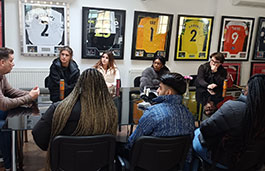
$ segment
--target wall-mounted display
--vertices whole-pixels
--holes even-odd
[[[169,49],[171,33],[172,25],[173,15],[169,14],[154,13],[146,12],[135,11],[134,16],[133,40],[132,46],[132,50],[131,59],[142,60],[152,60],[156,56],[162,56],[166,58],[167,61],[168,59],[169,53]]]
[[[255,74],[265,74],[265,63],[263,63],[251,62],[251,71],[250,76],[254,75]]]
[[[221,65],[227,70],[228,75],[228,79],[227,86],[229,88],[234,86],[232,85],[236,85],[240,86],[241,69],[241,63],[225,63]]]
[[[69,13],[68,15],[69,7],[69,3],[57,2],[35,1],[19,0],[20,10],[20,24],[21,46],[21,54],[25,56],[57,56],[61,47],[69,44]]]
[[[230,16],[222,16],[222,20],[221,25],[219,42],[218,47],[219,51],[223,53],[225,57],[225,60],[242,61],[247,61],[249,56],[250,47],[253,29],[255,19],[253,18],[234,17]]]
[[[253,60],[265,60],[265,18],[263,17],[259,17],[258,24],[257,32],[256,34],[256,38],[255,47],[253,53]]]
[[[4,0],[0,0],[0,47],[4,47],[5,46],[4,39]]]
[[[214,17],[204,16],[203,16],[181,15],[178,16],[177,34],[176,41],[175,56],[174,60],[208,60],[211,40],[211,36]]]
[[[95,59],[99,59],[104,51],[112,51],[115,59],[123,59],[124,53],[124,43],[125,23],[126,11],[124,10],[107,9],[97,8],[83,7],[82,10],[82,50],[82,58]]]

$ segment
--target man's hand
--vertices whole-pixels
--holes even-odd
[[[216,94],[213,90],[207,89],[207,90],[211,95],[215,95]]]
[[[218,67],[215,65],[211,65],[211,70],[213,73],[217,72]]]
[[[217,87],[217,85],[213,83],[211,85],[210,83],[207,87],[207,89],[213,90],[213,89]]]
[[[29,94],[32,98],[33,100],[37,99],[39,94],[40,94],[40,90],[38,86],[34,87],[29,93]]]

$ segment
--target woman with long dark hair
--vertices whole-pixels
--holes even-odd
[[[195,151],[201,158],[209,163],[216,163],[216,167],[222,168],[233,169],[243,153],[248,143],[252,141],[265,139],[265,113],[264,115],[265,107],[265,74],[256,74],[249,79],[245,92],[235,101],[229,101],[223,104],[221,108],[214,113],[209,119],[203,121],[199,129],[195,130],[195,136],[193,142],[193,147]]]
[[[38,123],[37,123],[32,132],[34,140],[39,147],[43,150],[49,150],[49,146],[51,141],[55,136],[60,135],[84,136],[87,135],[112,134],[115,135],[117,128],[117,111],[111,96],[109,92],[103,77],[101,73],[95,69],[91,68],[84,71],[83,72],[77,82],[72,92],[60,103],[55,103],[49,107],[49,108]],[[47,156],[49,162],[49,153]]]

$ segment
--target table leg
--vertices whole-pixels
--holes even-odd
[[[16,149],[15,144],[16,136],[15,138],[16,132],[15,130],[12,130],[12,171],[16,171]]]

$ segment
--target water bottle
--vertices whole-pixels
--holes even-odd
[[[63,100],[64,98],[64,92],[65,88],[64,79],[60,79],[60,100]]]
[[[225,79],[223,83],[223,90],[222,97],[225,97],[226,96],[227,86],[227,82],[229,82]]]

